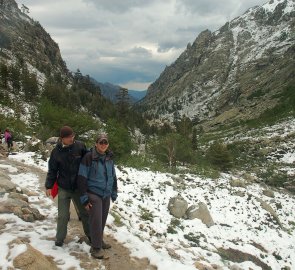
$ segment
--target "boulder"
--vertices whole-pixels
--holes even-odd
[[[177,218],[185,217],[184,216],[188,207],[188,204],[184,198],[180,196],[178,196],[171,198],[169,201],[168,208],[170,212],[170,214]]]
[[[201,270],[214,270],[214,268],[207,263],[196,262],[194,265],[196,269]]]
[[[10,178],[4,174],[3,175],[0,171],[0,188],[1,190],[5,190],[7,192],[11,192],[16,190],[16,185],[9,180]]]
[[[272,268],[257,257],[251,254],[238,250],[231,248],[226,249],[221,247],[222,248],[218,248],[218,252],[219,254],[222,258],[223,259],[238,263],[242,263],[247,261],[251,261],[252,262],[256,265],[261,267],[263,269],[267,270],[271,270]]]
[[[57,144],[57,143],[59,139],[59,137],[49,137],[51,138],[47,139],[45,143],[48,144],[53,145]]]
[[[268,204],[264,201],[257,197],[256,196],[256,200],[260,203],[262,208],[269,213],[280,226],[281,228],[282,226],[282,225],[275,210]]]
[[[30,207],[28,203],[22,200],[9,198],[7,199],[1,203],[0,208],[0,213],[12,213],[16,215],[23,220],[28,222],[32,222],[36,220],[42,220],[45,218],[37,209]]]
[[[263,189],[263,194],[268,197],[274,198],[275,196],[273,191],[269,189],[265,189],[264,191]]]
[[[18,269],[27,270],[40,270],[38,269],[47,270],[56,270],[58,269],[52,257],[46,256],[39,251],[34,248],[29,244],[25,244],[27,245],[27,250],[24,252],[18,255],[13,261],[13,266]]]
[[[14,199],[21,200],[27,202],[28,202],[28,197],[22,194],[14,192],[11,192],[8,196],[9,198]]]
[[[245,188],[246,186],[245,182],[242,180],[237,179],[233,179],[230,181],[230,185],[233,187],[240,187]]]
[[[201,220],[207,227],[210,227],[215,224],[208,209],[206,204],[202,202],[199,202],[198,206],[191,206],[187,209],[186,214],[187,218],[189,219],[193,219],[197,218]]]

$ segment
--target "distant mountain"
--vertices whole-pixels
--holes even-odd
[[[147,92],[147,90],[142,91],[130,90],[128,91],[130,95],[136,99],[138,101],[145,97]]]
[[[283,93],[287,85],[295,85],[295,6],[294,0],[272,0],[262,6],[258,6],[251,8],[241,16],[229,22],[213,33],[208,30],[202,31],[192,45],[188,44],[186,49],[173,64],[165,68],[159,77],[148,89],[146,97],[138,103],[137,108],[142,111],[159,118],[171,121],[185,115],[209,128],[223,124],[231,124],[257,118],[262,114],[288,99]]]
[[[100,87],[102,95],[110,100],[114,103],[116,103],[117,99],[116,95],[119,92],[120,86],[111,84],[112,83],[105,83],[97,82],[96,80],[92,78],[92,81],[97,85]],[[140,91],[132,90],[128,90],[129,98],[131,104],[132,104],[138,101],[143,98],[146,94],[147,91]]]

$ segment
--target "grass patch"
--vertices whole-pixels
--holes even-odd
[[[139,206],[140,210],[140,216],[142,220],[148,220],[152,222],[153,222],[154,217],[152,213],[147,209],[143,207]]]
[[[114,224],[119,227],[120,227],[124,225],[122,221],[121,222],[121,217],[116,213],[113,211],[110,212],[110,213],[114,218]]]

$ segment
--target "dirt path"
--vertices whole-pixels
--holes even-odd
[[[110,244],[111,244],[112,248],[106,251],[106,255],[108,255],[109,259],[103,260],[97,260],[92,258],[89,254],[81,252],[72,252],[71,254],[80,260],[80,264],[82,268],[87,269],[96,269],[119,270],[154,270],[158,269],[154,266],[150,265],[148,258],[142,259],[136,258],[130,256],[130,251],[126,248],[110,235],[105,235],[105,241]],[[44,184],[46,173],[37,167],[26,165],[23,163],[10,159],[1,159],[1,164],[11,165],[18,168],[18,172],[29,172],[38,175],[40,182],[40,189],[45,191]],[[83,231],[81,223],[78,218],[75,210],[73,205],[71,205],[71,218],[69,223],[68,234],[65,243],[73,241],[75,236],[83,236]],[[57,206],[57,198],[53,201]]]

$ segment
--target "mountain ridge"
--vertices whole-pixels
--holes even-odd
[[[295,19],[294,1],[284,1],[276,0],[250,9],[240,16],[227,23],[213,33],[208,30],[202,31],[192,44],[188,44],[186,49],[173,64],[165,68],[159,77],[148,89],[146,97],[136,106],[140,111],[158,118],[171,121],[179,119],[183,116],[187,116],[197,123],[201,123],[208,128],[222,124],[243,121],[259,117],[265,111],[276,106],[279,100],[274,97],[281,93],[286,86],[294,83],[294,55],[295,47],[294,43],[295,33],[294,29]],[[254,98],[259,92],[263,93],[258,100]]]

